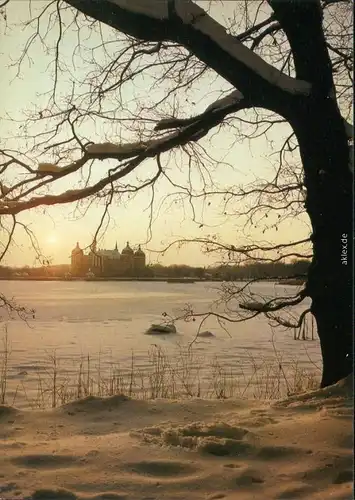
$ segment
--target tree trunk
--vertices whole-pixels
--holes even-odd
[[[309,270],[307,288],[312,301],[311,309],[316,321],[323,360],[323,372],[321,386],[325,387],[334,383],[351,373],[353,369],[353,343],[352,334],[353,312],[352,277],[353,253],[353,194],[352,190],[353,176],[349,167],[349,147],[344,125],[335,100],[329,97],[324,99],[311,98],[304,107],[298,107],[293,126],[298,139],[304,168],[305,184],[307,191],[306,208],[312,224],[313,260]]]

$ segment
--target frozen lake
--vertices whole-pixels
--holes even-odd
[[[15,298],[17,302],[36,310],[36,317],[28,324],[16,318],[2,320],[0,338],[4,336],[6,324],[10,344],[8,392],[18,406],[25,406],[38,388],[39,375],[50,375],[52,368],[49,358],[56,353],[59,370],[70,376],[77,372],[81,359],[90,355],[92,362],[91,369],[104,373],[118,365],[128,370],[134,352],[134,365],[146,374],[151,368],[151,349],[161,348],[174,358],[182,347],[187,346],[195,337],[199,322],[177,322],[177,335],[150,336],[143,334],[151,324],[162,322],[162,312],[176,317],[188,302],[196,312],[208,311],[217,297],[218,283],[170,284],[161,282],[59,282],[1,281],[1,291],[6,296]],[[211,375],[210,363],[216,358],[224,370],[242,370],[243,376],[251,370],[251,359],[275,359],[275,346],[285,362],[296,358],[302,366],[314,368],[313,362],[320,366],[320,350],[318,341],[293,341],[293,331],[276,331],[272,340],[272,331],[266,320],[260,317],[247,322],[227,325],[229,336],[213,317],[204,323],[202,330],[211,330],[215,337],[201,339],[193,345],[193,354],[201,365],[201,378],[206,381]],[[296,288],[272,283],[255,284],[254,291],[266,295],[278,293],[294,295]],[[4,348],[0,344],[0,354]]]

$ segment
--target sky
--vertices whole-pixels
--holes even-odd
[[[198,245],[188,245],[181,248],[174,247],[162,256],[160,251],[174,239],[204,237],[214,235],[231,244],[238,245],[258,241],[280,243],[302,239],[309,236],[309,226],[306,216],[290,220],[263,233],[265,225],[259,222],[245,229],[243,218],[223,215],[222,199],[210,199],[210,205],[197,202],[196,207],[196,223],[192,219],[192,214],[188,201],[183,204],[172,195],[174,191],[165,181],[158,183],[155,194],[154,222],[149,233],[151,190],[144,190],[132,200],[115,200],[110,210],[110,221],[98,246],[112,249],[117,241],[119,248],[123,248],[128,240],[132,246],[142,244],[147,253],[150,262],[158,261],[164,264],[181,263],[204,266],[213,264],[220,257],[204,254]],[[15,25],[28,17],[28,0],[17,0],[6,7],[7,22],[9,27],[5,29],[4,21],[0,21],[0,63],[3,70],[0,75],[0,118],[0,133],[2,137],[12,136],[8,143],[22,151],[26,150],[19,122],[10,120],[10,116],[18,121],[23,119],[28,111],[42,109],[47,98],[45,94],[53,87],[53,73],[50,63],[53,59],[53,52],[46,54],[43,45],[36,43],[24,59],[19,76],[15,77],[19,66],[17,62],[32,31]],[[222,187],[245,186],[259,178],[271,178],[274,171],[274,164],[269,142],[264,137],[236,142],[236,129],[224,128],[217,135],[213,133],[203,139],[202,144],[215,159],[209,167],[215,182]],[[84,214],[77,211],[74,206],[57,206],[46,210],[36,209],[20,216],[20,220],[29,226],[37,238],[43,254],[56,264],[69,262],[70,253],[78,240],[82,247],[89,245],[101,218],[103,207],[94,204]],[[194,104],[187,108],[191,115],[202,111],[213,101],[219,90],[228,88],[220,79],[212,83],[206,78],[190,92],[189,97]],[[35,255],[26,234],[19,228],[15,241],[2,263],[17,266],[34,264]],[[116,136],[110,137],[111,130],[92,122],[83,124],[81,133],[95,142],[105,142],[107,137],[115,143]],[[168,153],[161,159],[177,179],[182,179],[186,174],[186,159],[177,153],[175,161]],[[143,77],[140,89],[126,87],[124,98],[134,106],[134,100],[148,98]],[[76,33],[69,33],[60,49],[64,60],[71,61]],[[290,129],[282,125],[268,135],[276,146]],[[155,167],[154,160],[146,160],[136,175],[144,176]],[[64,95],[70,91],[70,77],[64,70],[61,91]],[[154,89],[154,97],[164,96],[168,89],[162,85]],[[42,146],[40,161],[52,161]],[[86,68],[78,66],[78,77],[85,75]],[[136,140],[123,131],[124,140]],[[28,133],[35,134],[40,130],[34,126]],[[198,175],[194,172],[194,182],[199,183]],[[97,162],[95,168],[100,169],[103,162]],[[70,189],[70,185],[62,185],[63,190]],[[100,177],[101,172],[97,170],[93,175]],[[41,6],[41,2],[36,2],[35,7]],[[54,38],[48,37],[53,46]],[[92,40],[83,43],[92,44]]]

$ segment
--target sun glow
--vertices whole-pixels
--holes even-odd
[[[48,234],[47,240],[46,238],[48,244],[53,245],[54,245],[58,242],[58,238],[56,234],[54,233],[49,235]]]

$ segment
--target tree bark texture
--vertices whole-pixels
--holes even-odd
[[[298,115],[294,129],[298,138],[303,165],[307,192],[306,207],[312,226],[313,258],[308,277],[308,294],[312,301],[311,311],[316,320],[323,361],[322,387],[330,385],[350,374],[353,369],[353,236],[353,181],[349,166],[349,147],[343,122],[335,100],[329,97],[325,99],[312,99],[303,107],[298,108]]]

